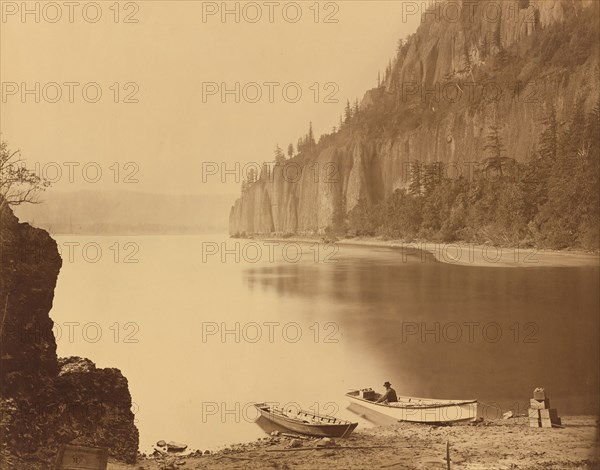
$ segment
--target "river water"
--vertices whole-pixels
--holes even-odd
[[[182,441],[194,448],[207,449],[264,436],[251,403],[272,401],[291,409],[300,407],[359,421],[361,426],[371,425],[348,410],[344,394],[351,388],[373,387],[381,392],[383,382],[389,380],[400,395],[441,398],[478,399],[482,416],[493,419],[509,409],[524,414],[534,387],[543,386],[560,415],[598,412],[599,268],[502,268],[447,265],[416,254],[408,256],[390,248],[283,243],[276,246],[260,241],[208,236],[87,237],[57,236],[64,260],[52,310],[59,355],[89,357],[100,367],[118,367],[128,379],[143,451],[159,439]]]

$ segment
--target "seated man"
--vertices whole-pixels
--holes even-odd
[[[389,381],[386,381],[383,386],[386,388],[386,392],[375,402],[378,403],[389,403],[396,402],[398,401],[397,396],[395,390],[391,388],[391,385]]]

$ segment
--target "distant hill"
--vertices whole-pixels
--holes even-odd
[[[22,222],[26,221],[53,234],[126,234],[177,234],[226,232],[228,221],[227,215],[235,197],[226,195],[177,195],[122,191],[89,191],[59,192],[51,189],[42,194],[42,203],[35,205],[29,204],[17,207],[15,211]]]

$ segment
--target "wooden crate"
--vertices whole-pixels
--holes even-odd
[[[69,445],[65,445],[61,447],[56,460],[55,470],[107,470],[108,453],[106,448],[100,448]]]
[[[529,427],[539,427],[541,426],[539,409],[530,408],[528,409]]]
[[[561,420],[558,416],[557,409],[542,409],[544,410],[539,410],[540,414],[540,419],[541,427],[547,428],[551,428],[555,425],[561,425]]]
[[[551,428],[557,426],[561,426],[561,419],[559,418],[553,419],[555,420],[548,418],[544,418],[540,419],[541,428]]]
[[[541,423],[539,418],[529,418],[529,427],[537,428],[541,426]]]
[[[375,391],[370,389],[366,390],[360,390],[360,397],[366,400],[371,400],[369,401],[375,400]]]
[[[550,406],[549,399],[538,400],[534,398],[530,399],[530,408],[537,409],[545,409],[550,408]]]
[[[540,411],[539,409],[540,417],[540,418],[544,419],[544,418],[556,420],[558,419],[558,416],[557,409],[541,409]]]

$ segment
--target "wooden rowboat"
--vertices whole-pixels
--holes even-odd
[[[254,405],[263,417],[279,426],[297,433],[311,436],[324,437],[347,437],[357,427],[358,423],[353,423],[349,421],[341,420],[331,416],[321,415],[308,411],[286,411],[274,406],[263,403]]]
[[[369,388],[351,391],[346,394],[350,402],[398,420],[419,423],[450,423],[477,420],[477,400],[456,400],[421,398],[404,396],[398,396],[398,402],[392,403],[375,403],[382,396]]]

